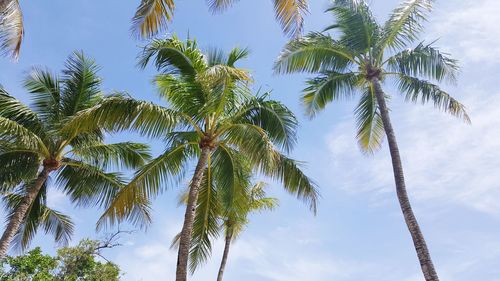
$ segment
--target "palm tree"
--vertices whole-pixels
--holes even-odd
[[[59,77],[44,69],[34,68],[23,84],[32,96],[33,104],[29,108],[0,87],[0,164],[3,168],[0,172],[0,190],[4,196],[8,213],[8,222],[0,241],[0,260],[4,257],[13,239],[24,248],[35,234],[39,226],[43,226],[45,231],[53,233],[57,241],[66,241],[72,232],[73,226],[68,217],[47,207],[47,191],[50,184],[49,180],[53,173],[55,185],[68,195],[73,202],[80,206],[99,205],[106,205],[124,184],[123,178],[117,173],[106,172],[107,168],[118,167],[136,168],[143,165],[149,157],[147,145],[129,142],[110,144],[103,144],[103,131],[100,127],[90,131],[67,130],[66,125],[81,111],[106,101],[100,90],[100,79],[97,75],[98,68],[92,59],[85,57],[83,53],[75,52],[67,60],[63,76]]]
[[[24,32],[23,25],[23,21],[22,12],[18,0],[0,0],[0,50],[3,54],[7,54],[14,58],[18,59],[17,58],[19,54]]]
[[[266,197],[265,189],[266,185],[264,182],[251,183],[252,172],[248,166],[243,170],[244,176],[240,186],[233,186],[234,190],[229,190],[218,187],[218,183],[212,178],[210,182],[206,170],[199,190],[199,194],[195,214],[189,259],[190,270],[193,274],[199,266],[206,262],[211,255],[212,251],[212,242],[220,236],[221,232],[225,233],[224,238],[225,244],[217,280],[222,280],[229,253],[230,245],[244,229],[248,223],[248,216],[254,212],[266,210],[273,210],[278,204],[275,198]],[[178,248],[180,234],[173,239],[172,248]],[[186,204],[188,196],[186,191],[181,197],[180,204]]]
[[[248,217],[251,213],[264,210],[273,210],[277,205],[277,200],[274,198],[267,197],[264,188],[266,183],[258,182],[249,189],[245,189],[243,194],[228,204],[221,204],[224,206],[223,213],[220,214],[223,221],[223,230],[225,234],[225,244],[217,278],[217,281],[222,281],[229,253],[230,245],[240,234],[244,229],[248,223]]]
[[[296,118],[286,107],[277,101],[269,100],[267,95],[255,96],[251,95],[247,86],[249,79],[247,72],[235,67],[235,63],[248,55],[247,50],[236,48],[227,54],[215,49],[206,54],[200,51],[195,40],[181,41],[175,37],[165,40],[156,40],[146,47],[139,63],[144,67],[154,58],[154,63],[161,73],[155,79],[161,95],[170,104],[169,108],[121,97],[103,103],[77,118],[69,126],[80,129],[92,130],[96,125],[104,126],[110,130],[119,130],[131,127],[146,135],[166,139],[165,151],[138,171],[130,183],[120,191],[101,219],[101,225],[127,219],[142,226],[149,221],[149,201],[160,192],[164,183],[173,184],[179,181],[189,168],[190,161],[195,161],[196,165],[190,184],[183,225],[180,237],[176,281],[185,281],[187,277],[187,266],[199,189],[206,168],[208,177],[216,181],[221,189],[232,190],[241,182],[243,161],[238,159],[246,158],[251,168],[282,182],[286,190],[309,203],[311,208],[315,210],[317,195],[316,186],[300,169],[295,161],[284,155],[281,151],[288,152],[295,143]]]
[[[175,8],[175,0],[142,0],[133,18],[132,30],[138,37],[147,38],[152,37],[162,31],[172,19]],[[303,17],[308,11],[308,7],[307,0],[272,0],[274,7],[276,18],[279,22],[284,33],[291,36],[296,36],[300,34],[303,28]],[[238,0],[207,0],[210,10],[214,13],[221,12],[232,6]]]
[[[307,86],[302,97],[302,101],[311,117],[324,108],[327,103],[360,94],[360,100],[354,112],[356,117],[358,142],[364,152],[372,153],[380,147],[383,137],[387,136],[394,173],[397,196],[415,247],[425,279],[434,281],[438,279],[425,241],[411,207],[406,190],[402,165],[394,131],[392,127],[386,100],[391,97],[383,91],[382,84],[393,80],[407,101],[424,103],[431,102],[438,108],[470,122],[464,106],[435,84],[426,79],[455,82],[458,69],[457,62],[431,44],[419,43],[413,48],[407,48],[418,39],[418,35],[423,29],[422,23],[433,6],[430,0],[407,0],[394,10],[389,19],[384,25],[379,25],[374,18],[367,4],[361,0],[336,0],[327,11],[333,13],[337,21],[326,29],[335,31],[336,37],[323,33],[310,33],[306,36],[288,43],[275,64],[275,72],[280,73],[307,72],[320,75],[307,81]]]

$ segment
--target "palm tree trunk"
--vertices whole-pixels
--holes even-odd
[[[20,204],[18,205],[9,221],[5,230],[0,240],[0,260],[4,259],[6,255],[9,248],[11,242],[15,235],[18,231],[20,226],[24,219],[28,210],[36,197],[40,191],[43,185],[46,181],[52,169],[45,167],[40,173],[32,186],[28,189],[26,194],[23,198]]]
[[[176,281],[187,281],[187,269],[190,246],[191,246],[191,238],[194,219],[199,189],[203,175],[204,168],[207,164],[211,149],[208,147],[202,147],[201,152],[190,186],[184,221],[179,241],[179,247],[176,272]]]
[[[225,241],[225,245],[223,255],[220,266],[218,274],[217,281],[222,281],[223,279],[223,275],[227,261],[228,256],[232,238],[232,230],[228,229],[226,233]]]
[[[426,281],[440,281],[434,267],[430,254],[416,218],[412,210],[406,189],[403,170],[398,146],[396,140],[395,134],[390,120],[389,113],[385,100],[385,95],[377,78],[373,78],[372,82],[380,111],[389,146],[395,180],[397,195],[404,217],[407,226],[411,234],[414,246],[415,247],[422,271]]]

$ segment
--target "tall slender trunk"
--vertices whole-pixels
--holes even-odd
[[[198,196],[199,188],[203,175],[204,169],[207,164],[211,149],[208,147],[202,147],[200,156],[190,185],[188,198],[182,230],[180,235],[176,274],[176,281],[187,281],[187,269],[190,246],[191,246],[191,238],[195,212]]]
[[[385,100],[385,96],[378,79],[374,77],[372,80],[384,127],[387,137],[391,156],[396,188],[397,195],[406,224],[412,237],[413,243],[416,250],[423,274],[426,281],[440,281],[434,267],[429,251],[424,238],[412,209],[408,196],[405,185],[404,175],[398,146],[396,140],[395,134],[390,120],[389,113]]]
[[[19,228],[23,221],[29,208],[40,191],[43,185],[46,181],[51,171],[51,168],[44,167],[42,171],[39,174],[33,185],[28,189],[26,194],[20,203],[15,210],[7,225],[5,230],[0,240],[0,260],[4,259],[14,236],[18,232]]]
[[[227,261],[228,256],[232,238],[232,230],[230,229],[228,229],[226,233],[225,241],[225,245],[223,254],[219,270],[218,274],[217,281],[222,281],[225,268]]]

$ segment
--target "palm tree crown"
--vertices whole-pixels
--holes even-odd
[[[406,0],[392,13],[388,21],[382,26],[376,21],[364,0],[336,0],[327,11],[335,16],[336,22],[323,31],[334,31],[335,37],[325,33],[312,32],[301,38],[288,43],[275,64],[275,71],[279,73],[306,72],[319,74],[320,75],[307,81],[308,87],[304,89],[302,100],[309,115],[313,116],[330,102],[352,97],[360,93],[360,100],[355,110],[357,125],[357,137],[362,150],[370,153],[380,147],[384,132],[379,108],[371,81],[374,77],[383,82],[393,81],[404,96],[406,101],[427,103],[431,102],[437,107],[469,122],[464,106],[437,85],[428,80],[455,82],[458,70],[457,61],[437,49],[433,43],[427,44],[422,42],[411,48],[407,47],[416,41],[423,28],[421,23],[433,5],[431,0]]]
[[[26,214],[19,214],[22,221],[14,241],[23,248],[27,246],[39,227],[43,226],[45,231],[54,233],[56,241],[66,242],[74,229],[69,217],[47,207],[47,191],[51,183],[58,187],[75,203],[80,206],[99,205],[106,206],[125,182],[121,174],[108,172],[107,168],[136,168],[144,164],[149,159],[148,146],[129,142],[109,144],[103,143],[104,133],[100,127],[90,131],[67,130],[66,126],[80,112],[107,100],[100,91],[101,80],[97,75],[98,68],[92,59],[85,57],[82,53],[76,52],[68,58],[61,78],[47,70],[35,67],[23,83],[31,95],[33,103],[28,107],[10,95],[1,87],[0,92],[0,164],[3,168],[0,172],[0,190],[3,194],[8,214],[8,221],[13,220],[13,216],[17,215],[22,204],[27,204]],[[34,192],[33,202],[23,202],[45,172],[47,177],[40,184],[39,190]],[[53,181],[49,182],[51,172],[55,173]]]
[[[186,172],[193,161],[198,161],[191,181],[184,223],[180,239],[177,281],[186,281],[187,262],[199,189],[204,174],[221,189],[234,192],[244,178],[242,172],[245,165],[249,165],[251,169],[281,182],[286,190],[309,203],[310,207],[315,211],[317,198],[316,186],[300,169],[297,162],[283,154],[291,149],[295,142],[296,118],[282,103],[268,99],[268,95],[253,96],[247,84],[251,81],[247,71],[235,67],[235,63],[248,55],[248,50],[236,48],[227,53],[215,49],[203,54],[194,40],[181,41],[174,37],[166,40],[155,40],[145,48],[139,63],[144,68],[151,60],[161,73],[155,79],[160,93],[169,104],[167,108],[118,96],[79,116],[70,126],[80,129],[91,130],[97,125],[106,127],[110,130],[133,128],[146,135],[164,138],[166,145],[164,152],[140,169],[130,183],[118,193],[116,198],[102,217],[101,222],[114,222],[126,219],[144,226],[150,221],[149,203],[166,185],[178,182]]]
[[[383,138],[387,136],[396,187],[396,192],[405,221],[411,235],[424,277],[426,281],[435,281],[439,280],[424,238],[412,209],[406,189],[402,163],[386,100],[391,97],[383,91],[382,84],[388,81],[394,82],[407,101],[425,103],[430,102],[439,108],[470,123],[465,107],[430,80],[455,82],[458,70],[457,62],[447,54],[440,51],[431,44],[420,43],[412,48],[407,48],[414,43],[423,29],[422,23],[431,9],[433,0],[405,0],[390,16],[388,21],[382,25],[378,24],[364,0],[335,0],[327,12],[331,12],[337,20],[323,31],[334,31],[335,37],[325,33],[310,33],[303,38],[293,40],[287,44],[275,65],[275,71],[279,73],[306,72],[319,74],[319,76],[308,80],[302,99],[308,114],[313,116],[330,102],[360,94],[360,100],[354,112],[357,123],[357,137],[360,148],[367,153],[372,153],[380,147]]]

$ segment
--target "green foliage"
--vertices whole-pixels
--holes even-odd
[[[56,241],[63,244],[67,243],[73,232],[73,224],[69,217],[47,206],[47,189],[56,187],[63,191],[77,206],[107,206],[116,193],[124,186],[124,177],[119,173],[108,172],[109,168],[136,168],[145,164],[150,157],[147,145],[129,142],[110,144],[104,143],[104,134],[109,128],[103,125],[90,130],[67,128],[71,123],[90,109],[105,102],[115,100],[117,96],[105,97],[101,91],[101,80],[98,74],[99,68],[95,62],[81,52],[74,52],[67,60],[61,76],[57,75],[46,69],[34,68],[30,71],[23,83],[31,98],[32,104],[28,106],[23,104],[0,87],[0,163],[3,167],[0,172],[0,187],[8,220],[12,218],[28,189],[33,185],[39,171],[45,168],[50,170],[50,182],[46,182],[29,208],[13,241],[15,246],[21,249],[25,249],[40,227],[47,233],[53,234]]]
[[[327,12],[335,15],[335,22],[320,33],[312,32],[303,37],[292,40],[285,46],[274,67],[277,73],[293,73],[300,72],[313,73],[317,76],[306,81],[307,87],[303,90],[302,101],[308,115],[312,117],[325,108],[328,103],[359,95],[361,97],[354,112],[356,118],[358,143],[363,152],[372,153],[380,148],[385,134],[380,115],[380,111],[373,88],[373,78],[382,83],[390,81],[396,84],[407,102],[432,103],[437,108],[470,122],[464,106],[430,80],[452,82],[456,81],[459,68],[458,63],[447,54],[440,51],[431,44],[420,43],[413,47],[423,29],[423,23],[432,7],[433,0],[404,0],[393,12],[384,24],[379,24],[374,17],[367,2],[363,0],[334,0]]]
[[[283,184],[286,190],[303,200],[315,211],[318,193],[315,184],[301,171],[299,163],[283,154],[291,150],[296,141],[297,120],[291,111],[281,103],[270,99],[268,94],[252,95],[249,85],[251,81],[248,71],[236,67],[237,62],[248,55],[248,50],[236,48],[228,53],[215,49],[205,53],[200,50],[195,40],[182,41],[175,37],[154,41],[143,49],[139,64],[143,67],[152,62],[160,72],[155,78],[160,94],[169,104],[168,108],[120,96],[115,96],[88,110],[66,124],[67,131],[91,131],[102,126],[113,132],[129,128],[145,135],[164,138],[166,146],[164,152],[137,170],[132,180],[123,188],[119,190],[100,220],[100,227],[126,220],[145,228],[150,221],[150,202],[168,186],[177,185],[189,169],[189,165],[199,157],[201,148],[210,148],[206,180],[227,191],[228,199],[246,181],[241,168],[247,166],[253,173],[261,173]]]
[[[64,281],[100,281],[104,280],[109,281],[119,280],[120,270],[117,265],[110,262],[101,262],[96,259],[97,252],[100,245],[99,241],[84,239],[77,245],[73,247],[65,247],[58,250],[55,257],[44,255],[39,247],[36,248],[23,255],[15,257],[8,256],[1,265],[0,272],[0,281]]]

